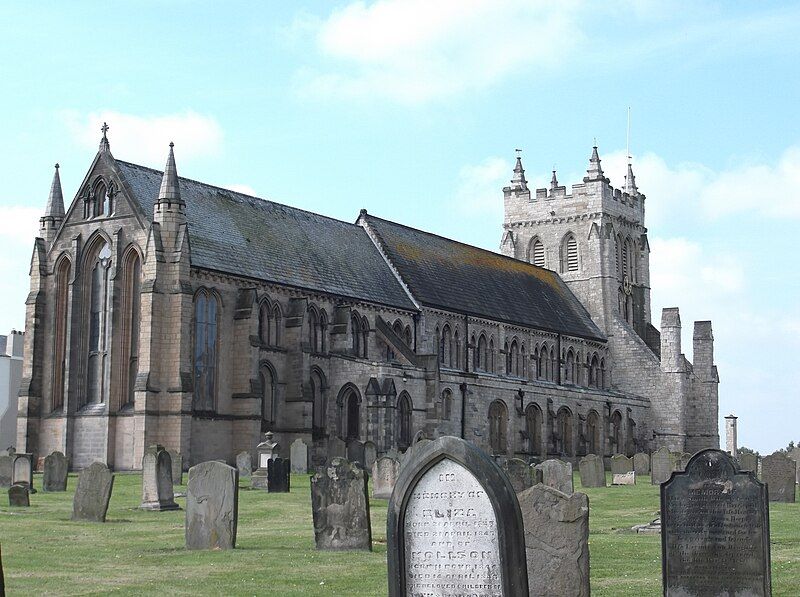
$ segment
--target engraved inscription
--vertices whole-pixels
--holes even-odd
[[[449,459],[444,459],[435,465],[422,476],[410,495],[405,517],[404,532],[407,594],[412,597],[502,597],[503,583],[499,552],[497,521],[490,499],[474,475],[459,464]]]

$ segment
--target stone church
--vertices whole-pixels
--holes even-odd
[[[638,191],[630,165],[623,189],[612,188],[594,148],[585,178],[568,191],[554,176],[549,189],[529,189],[520,158],[504,194],[505,214],[501,255],[362,212],[352,224],[178,176],[171,143],[164,172],[114,158],[104,128],[99,150],[66,210],[57,166],[32,255],[16,448],[43,456],[57,449],[68,455],[75,470],[100,460],[119,470],[139,469],[145,447],[156,442],[181,452],[188,466],[211,458],[233,462],[238,451],[254,451],[264,432],[272,431],[286,457],[292,441],[302,437],[317,465],[346,441],[374,442],[378,453],[405,449],[418,437],[460,436],[499,456],[573,459],[591,452],[605,456],[666,447],[691,452],[718,444],[718,383],[710,322],[694,322],[694,364],[682,354],[679,310],[664,309],[659,329],[651,323],[648,236],[644,224],[645,196]]]

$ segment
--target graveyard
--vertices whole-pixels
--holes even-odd
[[[141,509],[142,475],[115,473],[113,491],[105,524],[70,521],[78,475],[70,474],[66,492],[42,492],[42,475],[36,473],[29,508],[10,508],[4,499],[0,504],[0,538],[6,587],[9,596],[34,593],[67,595],[111,592],[134,595],[176,594],[283,595],[348,595],[379,596],[387,594],[386,499],[370,499],[372,551],[318,551],[315,547],[309,475],[292,474],[290,493],[271,493],[250,489],[250,479],[240,479],[237,548],[223,551],[187,551],[184,536],[186,474],[183,485],[175,485],[175,501],[182,510],[150,511]],[[649,476],[640,476],[634,486],[611,486],[611,471],[607,471],[607,487],[582,488],[577,469],[574,473],[574,489],[589,496],[589,539],[591,591],[593,595],[634,596],[661,594],[661,536],[633,533],[630,528],[656,518],[659,513],[659,487],[650,484]],[[773,595],[800,595],[800,512],[798,504],[770,502],[770,523]]]

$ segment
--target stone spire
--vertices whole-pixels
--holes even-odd
[[[552,170],[551,186],[551,190],[556,189],[554,188],[558,187],[558,182],[556,174],[556,170]]]
[[[520,190],[528,190],[527,181],[524,174],[524,169],[521,160],[521,156],[518,155],[516,159],[516,164],[514,170],[514,175],[512,179],[511,178],[512,188]]]
[[[637,194],[638,192],[635,181],[635,177],[632,170],[632,165],[629,160],[627,167],[627,174],[625,178],[624,192],[633,195]]]
[[[167,204],[168,207],[174,204],[181,206],[185,205],[181,197],[178,178],[173,149],[174,143],[170,142],[170,148],[168,157],[161,183],[158,199],[158,205]]]
[[[107,132],[110,128],[105,121],[101,128],[102,136],[99,147],[99,152],[110,152],[110,146],[109,141],[107,137]]]
[[[584,182],[588,182],[601,181],[608,182],[604,175],[601,165],[601,161],[599,157],[597,145],[594,144],[592,154],[589,161],[589,167],[587,170],[587,175],[584,179]]]
[[[45,239],[48,244],[52,242],[57,231],[63,222],[65,215],[65,211],[61,184],[59,172],[59,164],[55,164],[55,171],[44,215],[40,219],[40,236]]]

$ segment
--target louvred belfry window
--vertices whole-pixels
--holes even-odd
[[[533,264],[539,267],[545,267],[545,253],[543,243],[538,239],[534,241],[531,253],[531,258]]]
[[[574,237],[570,237],[567,241],[566,246],[566,266],[567,271],[578,271],[578,252],[577,243]]]

